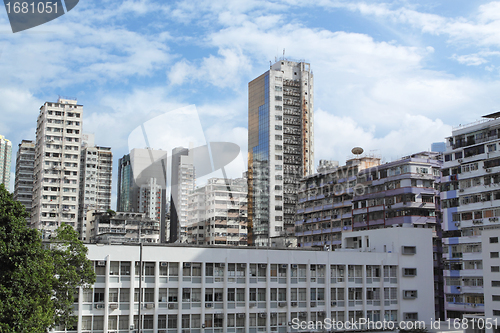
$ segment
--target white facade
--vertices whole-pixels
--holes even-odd
[[[189,244],[206,245],[239,245],[246,246],[248,241],[247,236],[247,178],[230,179],[218,178],[210,178],[206,185],[198,188],[189,196],[188,210],[187,239]]]
[[[15,186],[14,189],[14,200],[21,202],[25,207],[27,212],[31,215],[33,185],[34,171],[35,149],[35,142],[28,140],[23,140],[19,147],[17,154],[16,161]],[[31,218],[27,217],[26,219],[28,227],[31,223]]]
[[[157,178],[150,178],[146,184],[142,184],[140,187],[138,201],[139,199],[139,212],[144,212],[150,219],[155,219],[160,223],[161,215],[162,187],[157,183]]]
[[[41,106],[37,122],[33,196],[32,207],[31,226],[41,230],[44,238],[49,238],[62,222],[67,223],[77,229],[78,211],[80,160],[82,118],[83,106],[77,104],[76,100],[59,98],[58,103],[48,102]]]
[[[138,328],[138,313],[140,308],[143,333],[189,332],[196,333],[235,332],[283,332],[298,331],[288,323],[307,321],[355,321],[364,318],[374,321],[391,320],[397,322],[411,320],[423,321],[428,325],[433,316],[432,259],[432,234],[430,229],[392,228],[382,230],[353,232],[343,239],[346,248],[338,251],[319,251],[296,249],[269,249],[213,247],[190,247],[175,245],[144,246],[142,254],[144,268],[141,294],[139,288],[140,247],[131,245],[89,245],[89,259],[94,262],[97,278],[95,285],[88,289],[80,289],[77,308],[78,326],[66,332],[127,332]],[[56,327],[56,332],[65,331]]]
[[[11,161],[12,149],[12,145],[11,141],[6,139],[4,136],[0,135],[0,184],[4,184],[6,189],[9,190],[10,184]]]
[[[500,255],[500,228],[496,226],[483,229],[482,238],[482,250],[484,287],[484,319],[488,318],[493,322],[495,319],[500,329]],[[496,332],[499,330],[486,329],[486,332]]]
[[[500,154],[499,137],[500,119],[492,117],[470,125],[461,126],[453,130],[452,136],[447,139],[447,146],[444,155],[444,163],[442,169],[441,206],[443,213],[443,244],[445,311],[447,318],[461,317],[462,315],[484,313],[485,298],[483,292],[484,277],[485,272],[482,251],[482,230],[491,226],[499,225],[500,213]]]
[[[91,210],[106,211],[111,208],[111,193],[112,171],[112,155],[111,148],[105,147],[94,146],[93,141],[93,137],[89,140],[84,140],[84,145],[81,151],[79,209],[78,226],[82,239],[85,239],[87,223],[87,211]],[[87,137],[90,135],[83,135]]]

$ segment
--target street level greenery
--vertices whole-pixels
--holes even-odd
[[[95,283],[95,274],[91,263],[87,258],[87,249],[82,242],[78,239],[78,235],[71,225],[63,224],[57,229],[56,235],[46,242],[42,242],[40,231],[27,227],[25,218],[29,216],[23,205],[13,199],[11,194],[0,183],[0,333],[35,333],[46,332],[54,326],[73,327],[77,319],[72,315],[74,302],[78,297],[78,287],[87,286]]]

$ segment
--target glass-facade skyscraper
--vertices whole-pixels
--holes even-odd
[[[248,179],[249,241],[252,246],[273,246],[273,238],[294,235],[294,218],[299,179],[312,173],[314,169],[313,140],[313,76],[308,63],[290,61],[283,59],[271,65],[271,69],[249,83],[249,103],[248,146],[249,168]]]

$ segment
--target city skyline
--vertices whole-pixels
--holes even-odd
[[[228,141],[237,143],[245,152],[247,135],[246,106],[246,83],[267,69],[267,63],[281,57],[303,58],[315,68],[322,68],[315,76],[316,123],[321,124],[315,129],[316,159],[335,159],[343,162],[353,146],[362,146],[367,152],[376,149],[389,160],[426,149],[433,143],[451,134],[451,127],[473,121],[498,108],[497,40],[495,31],[489,30],[495,23],[498,7],[496,2],[455,3],[453,7],[438,3],[392,3],[326,2],[314,5],[304,2],[274,4],[263,2],[227,5],[223,2],[201,2],[197,7],[188,1],[176,2],[168,6],[154,1],[129,1],[118,3],[110,1],[100,4],[81,3],[70,12],[57,20],[14,35],[4,35],[1,62],[4,76],[0,82],[6,97],[1,101],[4,118],[0,131],[17,146],[23,139],[34,140],[35,124],[27,119],[35,119],[38,108],[45,100],[54,100],[58,94],[78,96],[81,104],[85,105],[87,116],[84,131],[96,134],[96,141],[113,148],[116,160],[127,153],[126,137],[133,128],[159,114],[190,104],[197,106],[208,141]],[[115,124],[115,131],[105,130],[109,123]],[[6,25],[8,20],[3,13],[0,23]],[[113,198],[117,189],[113,184]]]

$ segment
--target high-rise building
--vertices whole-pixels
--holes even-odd
[[[35,153],[35,143],[30,140],[23,140],[19,147],[16,158],[15,184],[14,191],[14,200],[21,202],[25,207],[27,212],[31,215],[33,185]],[[31,218],[27,217],[26,219],[28,227],[31,223]]]
[[[172,150],[171,183],[170,222],[170,242],[187,242],[188,206],[188,197],[193,193],[195,184],[195,172],[193,162],[193,158],[190,154],[188,148],[177,147]]]
[[[210,178],[206,185],[198,188],[189,196],[187,233],[188,243],[199,245],[223,245],[244,246],[248,245],[247,230],[247,178],[230,179],[218,178]]]
[[[0,135],[0,184],[4,184],[6,189],[9,190],[10,186],[10,177],[11,163],[12,145],[11,141]]]
[[[162,232],[160,234],[160,238],[161,242],[165,242],[166,216],[167,207],[166,200],[166,168],[167,152],[161,150],[145,149],[132,149],[129,155],[125,155],[119,160],[118,167],[118,190],[117,211],[128,212],[146,213],[147,217],[155,220],[160,223]]]
[[[80,160],[80,177],[79,202],[78,225],[78,230],[83,240],[85,240],[87,223],[87,211],[92,210],[96,210],[100,212],[105,211],[111,208],[111,193],[112,171],[112,155],[111,148],[107,147],[94,146],[94,135],[90,134],[84,134]]]
[[[485,298],[483,292],[485,269],[482,253],[482,234],[486,228],[499,228],[500,214],[500,192],[498,188],[500,184],[500,112],[485,116],[483,121],[457,127],[452,132],[452,136],[446,139],[446,148],[442,170],[441,189],[441,206],[443,213],[443,244],[445,311],[447,318],[460,318],[464,315],[484,313]]]
[[[248,176],[248,207],[250,231],[249,236],[249,243],[258,246],[271,245],[271,238],[290,235],[294,235],[294,217],[299,179],[312,173],[314,169],[313,142],[313,76],[308,63],[290,61],[283,59],[273,64],[269,70],[249,83],[248,117],[249,115],[248,136],[249,167]]]
[[[118,171],[117,194],[117,206],[116,210],[122,212],[126,212],[131,211],[131,199],[132,189],[135,183],[134,181],[131,163],[130,162],[130,153],[120,158],[118,162]]]
[[[80,161],[82,117],[83,106],[77,104],[76,99],[59,98],[57,102],[46,102],[41,107],[37,122],[34,173],[34,180],[31,223],[32,227],[41,230],[43,238],[50,238],[52,234],[63,221],[77,229],[78,225],[78,210]]]

